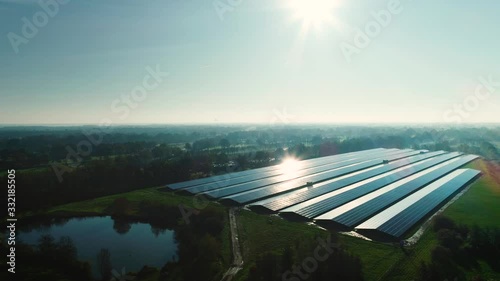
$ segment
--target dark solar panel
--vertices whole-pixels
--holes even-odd
[[[286,175],[282,169],[278,169],[272,171],[248,175],[246,176],[234,178],[229,174],[221,176],[210,183],[191,187],[184,189],[184,192],[194,194],[192,193],[208,192],[228,187],[241,188],[242,184],[247,184],[248,187],[252,186],[253,188],[284,181],[291,178],[290,175]],[[310,163],[304,167],[302,162],[297,163],[298,168],[294,177],[299,177],[303,175],[307,175],[321,171],[330,169],[339,165],[345,165],[384,155],[402,153],[398,150],[390,150],[385,151],[379,151],[364,153],[353,155],[344,155],[337,157]],[[207,196],[216,197],[212,195],[219,193],[217,192],[212,192]]]
[[[357,182],[409,164],[439,155],[442,152],[436,152],[434,153],[427,153],[403,159],[373,170],[366,171],[355,176],[343,179],[318,187],[295,193],[285,197],[279,198],[274,201],[266,203],[262,207],[270,210],[271,211],[277,211],[285,208],[314,198],[336,190],[338,189]],[[397,177],[391,177],[379,179],[366,185],[373,187],[373,188],[380,187],[395,181],[401,178],[412,174],[434,165],[458,156],[461,154],[459,153],[450,153],[445,155],[439,156],[424,163],[418,164],[397,173]]]
[[[253,174],[259,174],[259,173],[272,171],[280,169],[279,165],[274,165],[274,166],[255,169],[245,171],[235,172],[228,174],[198,179],[176,183],[169,184],[165,186],[172,190],[176,190],[199,185],[210,183],[217,181],[225,180],[228,175],[232,178],[236,178]],[[378,149],[373,149],[341,154],[335,155],[317,158],[300,161],[304,167],[317,162],[325,163],[331,160],[339,157],[354,156],[362,154],[378,152],[386,151],[388,149],[376,148]]]
[[[474,155],[463,156],[458,152],[449,153],[442,151],[431,152],[406,149],[383,149],[379,148],[294,162],[292,169],[287,170],[285,164],[251,170],[237,172],[167,185],[166,189],[175,190],[190,194],[203,194],[210,198],[219,199],[223,204],[240,205],[250,204],[252,210],[269,213],[278,212],[283,216],[295,219],[312,220],[321,225],[328,225],[348,229],[358,226],[360,232],[380,234],[385,237],[400,237],[419,221],[456,192],[471,178],[475,177],[480,172],[471,170],[455,178],[456,169],[478,157]]]
[[[358,187],[336,195],[293,212],[305,218],[311,219],[329,211],[351,201],[399,180],[406,177],[424,170],[428,168],[455,157],[459,155],[459,153],[451,153],[451,155],[446,155],[441,157],[437,157],[433,160],[422,163],[401,171],[392,177],[386,177],[375,180]]]
[[[217,189],[203,193],[212,198],[220,198],[231,195],[240,193],[262,187],[284,183],[299,179],[340,168],[346,166],[362,162],[363,163],[374,163],[381,160],[372,160],[373,156],[367,156],[369,157],[345,160],[327,165],[298,171],[289,175],[270,178],[262,179],[241,184],[234,185],[227,187]],[[408,152],[402,152],[399,151],[395,152],[389,152],[386,154],[376,155],[375,159],[379,159],[391,157],[400,157],[400,155],[411,153],[418,153],[414,151]]]
[[[373,199],[367,202],[355,207],[348,211],[332,219],[333,222],[347,227],[352,228],[367,219],[419,189],[428,184],[477,158],[475,155],[468,155],[431,172],[408,182]]]
[[[304,177],[294,181],[286,182],[280,184],[276,184],[250,192],[239,194],[222,199],[231,204],[244,204],[256,201],[266,197],[273,196],[299,188],[307,185],[308,182],[315,183],[327,180],[377,165],[381,164],[380,159],[357,164],[325,172]],[[392,161],[420,153],[417,151],[409,152],[383,157],[384,160]]]
[[[445,183],[441,185],[436,189],[410,205],[405,207],[401,212],[391,213],[389,209],[388,215],[383,217],[380,226],[372,229],[359,229],[360,232],[374,230],[382,232],[395,238],[401,237],[417,223],[427,216],[431,212],[440,206],[458,191],[465,185],[478,176],[480,172],[476,170],[467,169],[462,172]]]

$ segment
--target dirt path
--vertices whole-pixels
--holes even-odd
[[[233,263],[231,267],[227,270],[221,280],[222,281],[230,281],[238,271],[242,269],[243,261],[240,249],[237,227],[235,212],[237,208],[229,208],[229,218],[231,238],[232,249],[233,259]]]

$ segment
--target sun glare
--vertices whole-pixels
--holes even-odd
[[[303,27],[307,29],[312,26],[316,28],[321,28],[322,25],[327,24],[335,24],[335,19],[333,15],[334,11],[340,4],[340,0],[289,0],[288,3],[290,9],[292,10],[294,19],[303,21]]]
[[[283,174],[286,178],[289,178],[295,175],[298,170],[300,169],[301,165],[300,161],[297,160],[293,158],[286,158],[281,164],[281,170]]]

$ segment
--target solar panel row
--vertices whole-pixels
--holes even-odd
[[[417,173],[440,163],[459,156],[459,153],[451,153],[446,155],[432,159],[419,164],[412,165],[404,169],[382,175],[378,178],[370,178],[363,184],[347,190],[338,192],[331,195],[318,202],[304,202],[300,209],[295,208],[294,210],[286,209],[281,212],[285,216],[291,212],[304,218],[305,219],[311,219],[340,206],[381,188],[391,183],[395,182],[413,174]]]
[[[356,200],[363,199],[361,200],[348,202],[352,205],[338,213],[336,209],[320,216],[315,219],[318,224],[323,224],[343,228],[347,228],[351,229],[366,220],[424,186],[434,181],[460,167],[477,158],[475,155],[468,155],[457,159],[453,159],[446,163],[442,166],[430,171],[410,180],[403,183],[396,187],[391,189],[391,186],[381,189],[383,193],[374,198],[365,198],[366,202],[362,197]]]
[[[478,171],[468,169],[456,170],[465,164],[477,158],[474,154],[465,156],[457,152],[450,153],[443,151],[432,152],[407,149],[373,149],[295,162],[291,170],[284,165],[279,165],[167,185],[169,189],[190,194],[201,194],[229,205],[248,205],[252,210],[267,213],[278,213],[285,218],[305,220],[313,220],[320,225],[350,230],[355,229],[361,233],[386,239],[398,239],[416,224],[441,205],[462,187],[479,175]]]
[[[368,161],[323,172],[314,174],[296,179],[297,180],[282,182],[284,183],[275,184],[249,192],[241,193],[226,197],[221,200],[221,202],[231,204],[229,205],[240,204],[245,204],[286,192],[308,185],[308,183],[312,183],[312,184],[344,175],[380,164],[382,159],[387,161],[391,161],[403,158],[420,153],[419,151],[413,151],[381,157],[374,160]]]
[[[181,182],[177,183],[169,184],[166,187],[172,190],[176,190],[199,185],[210,183],[218,181],[223,181],[226,177],[226,175],[217,176],[204,178]],[[335,155],[312,159],[300,161],[304,166],[317,161],[322,161],[320,162],[325,163],[337,157],[354,156],[367,154],[375,152],[390,151],[394,151],[397,149],[389,149],[378,148],[367,150],[354,152]],[[280,169],[280,165],[274,165],[274,166],[255,169],[237,172],[234,172],[229,174],[232,178],[236,178],[253,174],[258,174],[264,172],[272,171]]]
[[[368,179],[383,173],[417,162],[443,154],[445,152],[439,151],[437,152],[431,152],[402,159],[386,165],[370,170],[365,170],[358,174],[335,180],[326,184],[291,194],[286,197],[279,198],[274,201],[268,202],[262,205],[256,204],[250,207],[257,209],[261,208],[270,212],[274,212],[314,198],[328,193],[357,182]],[[449,153],[445,155],[431,159],[429,163],[425,162],[420,165],[398,172],[397,175],[402,177],[406,174],[411,173],[414,169],[427,167],[460,155],[459,153]],[[395,180],[400,179],[397,177],[381,178],[378,183],[383,183],[390,180]]]
[[[365,161],[382,156],[403,153],[399,150],[386,150],[382,151],[368,152],[367,154],[345,155],[339,155],[333,158],[329,156],[327,160],[321,158],[317,161],[310,161],[306,163],[302,161],[295,163],[296,169],[292,169],[293,173],[281,167],[270,172],[265,172],[257,174],[234,178],[229,173],[226,177],[215,180],[210,183],[187,188],[183,190],[185,193],[196,194],[194,193],[206,192],[209,197],[219,198],[233,193],[214,191],[229,187],[236,192],[267,185],[273,183],[280,182],[306,175],[335,168],[344,165]],[[221,196],[215,196],[219,194]]]
[[[204,194],[212,198],[220,198],[236,194],[244,194],[244,192],[263,187],[283,183],[291,182],[291,181],[322,173],[324,173],[338,169],[342,167],[357,165],[371,166],[381,162],[381,159],[396,157],[400,157],[407,154],[416,153],[415,151],[405,152],[398,151],[394,152],[389,152],[363,158],[344,160],[327,165],[298,171],[292,171],[278,177],[268,178],[230,186],[206,192]]]
[[[475,170],[467,169],[461,169],[455,171],[448,175],[423,188],[394,205],[386,209],[362,224],[357,226],[356,230],[361,233],[370,237],[375,237],[379,239],[399,239],[414,225],[426,217],[434,210],[438,208],[449,198],[455,194],[465,185],[478,176],[480,172]]]

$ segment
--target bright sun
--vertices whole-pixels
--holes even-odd
[[[303,22],[303,26],[306,30],[313,26],[316,28],[321,28],[322,25],[327,24],[335,24],[335,19],[333,15],[334,10],[340,5],[341,0],[288,0],[287,4],[292,11],[294,15],[293,16],[296,20],[300,20]]]

